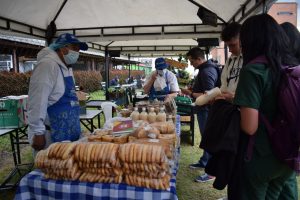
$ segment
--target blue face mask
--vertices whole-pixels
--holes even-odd
[[[68,50],[68,54],[64,55],[63,56],[65,63],[68,65],[76,63],[79,57],[79,52],[74,51],[72,50]]]

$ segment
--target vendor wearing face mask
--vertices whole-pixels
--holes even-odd
[[[179,89],[178,82],[176,76],[172,72],[167,69],[168,66],[164,58],[157,58],[155,61],[155,66],[156,70],[151,73],[149,77],[148,76],[144,86],[144,92],[149,95],[149,99],[152,100],[156,99],[160,100],[164,100],[167,101],[177,96],[178,91],[179,93]]]
[[[43,49],[38,53],[37,58],[38,63],[34,70],[30,80],[29,90],[28,113],[28,121],[29,126],[28,130],[29,140],[34,150],[40,150],[48,147],[50,143],[68,140],[73,141],[78,140],[81,132],[79,117],[79,106],[78,99],[75,92],[75,86],[72,68],[69,66],[76,63],[79,57],[79,50],[87,50],[88,48],[87,44],[79,41],[73,34],[66,33],[59,36],[56,41],[49,46]]]

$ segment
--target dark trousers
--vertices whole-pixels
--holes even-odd
[[[202,110],[197,113],[197,118],[200,131],[201,136],[203,136],[203,134],[207,120],[208,114],[208,110]],[[204,151],[202,156],[201,156],[199,161],[198,161],[201,165],[206,166],[207,163],[210,157],[209,153],[208,153],[205,151]]]

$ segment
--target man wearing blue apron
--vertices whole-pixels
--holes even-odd
[[[29,140],[34,150],[40,150],[49,146],[49,144],[66,140],[71,141],[75,141],[79,139],[81,131],[79,117],[80,110],[79,107],[78,99],[75,92],[75,84],[72,69],[69,65],[77,63],[79,55],[79,50],[87,50],[88,48],[87,44],[79,41],[73,34],[66,33],[59,36],[56,41],[49,46],[41,50],[38,54],[37,58],[38,62],[30,79],[28,108],[28,118],[29,126],[28,130]]]
[[[168,99],[176,97],[178,92],[179,92],[179,88],[176,76],[172,72],[167,69],[168,65],[165,60],[164,58],[157,58],[155,61],[155,66],[156,70],[152,72],[148,78],[147,79],[144,86],[144,92],[149,95],[149,99],[152,100],[156,99],[161,101],[168,100]]]

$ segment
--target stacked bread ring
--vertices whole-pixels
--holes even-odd
[[[79,178],[80,181],[96,182],[115,183],[120,183],[122,180],[122,174],[123,174],[119,160],[117,158],[117,154],[119,147],[119,145],[111,143],[78,143],[75,150],[74,154],[74,158],[82,174]]]
[[[73,155],[72,157],[76,144],[74,143],[54,143],[46,150],[42,150],[37,153],[37,155],[35,159],[35,167],[40,169],[45,173],[45,177],[48,178],[57,179],[72,180],[76,180],[80,177],[81,173],[78,169],[78,165],[74,162]]]
[[[125,182],[130,185],[135,185],[135,186],[152,188],[157,189],[165,189],[169,188],[170,176],[169,174],[170,170],[167,158],[165,154],[164,150],[162,146],[153,145],[145,144],[130,143],[126,144],[120,145],[119,153],[119,157],[124,167]]]

